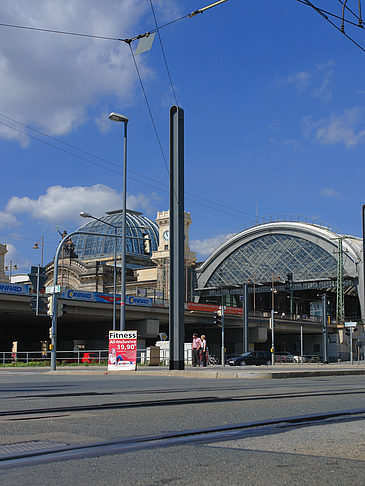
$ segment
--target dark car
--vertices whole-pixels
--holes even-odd
[[[271,353],[266,351],[253,351],[244,353],[239,356],[230,358],[227,360],[227,364],[231,366],[235,366],[258,365],[271,365]]]

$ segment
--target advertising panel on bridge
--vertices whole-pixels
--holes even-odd
[[[62,292],[61,297],[63,299],[77,300],[91,302],[99,302],[103,303],[112,304],[114,299],[113,293],[108,293],[92,292],[77,290],[66,289]],[[126,295],[125,305],[145,306],[152,307],[152,299],[146,297],[132,296]],[[116,296],[116,303],[120,304],[121,297],[119,293]]]
[[[137,331],[109,331],[109,346],[108,369],[109,371],[118,370],[116,371],[136,370],[137,354]]]
[[[15,295],[29,295],[29,285],[20,284],[16,283],[0,282],[0,293]]]

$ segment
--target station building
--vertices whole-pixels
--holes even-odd
[[[204,263],[198,263],[189,245],[189,229],[192,222],[190,214],[185,213],[185,298],[187,305],[185,341],[190,341],[192,331],[207,333],[212,350],[219,353],[221,329],[214,324],[214,311],[205,311],[222,305],[233,311],[225,317],[227,354],[233,354],[242,351],[242,309],[243,284],[248,283],[249,349],[271,349],[270,316],[273,310],[275,322],[276,350],[298,353],[300,346],[300,331],[304,333],[305,354],[322,355],[322,295],[326,295],[328,315],[329,347],[332,360],[340,358],[346,359],[349,354],[349,340],[343,323],[350,321],[358,323],[357,330],[353,335],[356,351],[362,356],[361,344],[365,339],[363,326],[365,310],[362,252],[362,239],[341,234],[319,225],[296,221],[278,221],[258,224],[235,235],[218,247]],[[127,211],[127,284],[127,294],[152,298],[154,315],[147,319],[151,327],[143,327],[149,340],[158,340],[158,333],[168,331],[168,313],[159,313],[155,307],[168,306],[169,292],[169,211],[159,211],[155,222],[137,211]],[[120,285],[120,270],[121,238],[114,238],[115,231],[121,236],[122,214],[121,210],[108,212],[98,220],[91,220],[79,228],[80,234],[73,237],[60,256],[58,285],[84,291],[113,293],[114,281],[114,258],[116,241],[117,267],[117,285]],[[46,266],[48,278],[46,285],[53,285],[53,261]],[[93,328],[95,334],[102,328],[104,333],[110,324],[110,320]],[[1,247],[0,276],[4,274],[3,256],[6,250]],[[83,235],[82,231],[107,234],[111,236]],[[127,327],[135,326],[135,322],[127,322]]]

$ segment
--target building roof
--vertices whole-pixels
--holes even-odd
[[[198,275],[199,288],[227,285],[238,285],[249,280],[257,282],[270,282],[273,277],[281,279],[285,281],[288,273],[292,273],[294,281],[317,280],[337,278],[338,240],[342,240],[344,276],[358,278],[358,264],[361,260],[362,240],[353,236],[341,235],[328,228],[313,224],[289,221],[281,221],[257,225],[233,236],[219,247],[203,264],[198,270]]]
[[[150,256],[145,254],[143,236],[147,234],[150,239],[151,251],[157,251],[159,235],[157,224],[139,212],[127,210],[126,219],[127,232],[126,233],[126,248],[127,256],[133,256],[150,260]],[[114,247],[115,237],[111,237],[87,235],[75,235],[72,239],[75,246],[75,252],[81,260],[89,260],[106,258],[114,255]],[[114,235],[116,230],[117,236],[121,236],[122,220],[122,210],[106,212],[106,216],[101,216],[99,221],[92,219],[87,223],[76,230]],[[117,238],[117,254],[121,255],[121,238]]]

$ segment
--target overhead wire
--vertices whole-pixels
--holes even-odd
[[[87,158],[74,153],[69,150],[64,149],[42,139],[34,136],[25,131],[19,129],[0,121],[0,124],[5,126],[15,131],[63,152],[73,157],[77,158],[114,173],[121,174],[121,170],[115,170],[93,161]],[[236,214],[226,211],[226,209],[240,213],[246,216],[254,217],[253,214],[244,212],[244,211],[227,206],[191,193],[186,193],[191,196],[186,199],[194,203],[198,203],[192,199],[192,197],[206,201],[216,205],[217,207],[211,206],[199,201],[199,204],[214,210],[238,217],[243,217]],[[168,184],[162,183],[154,179],[141,175],[134,171],[128,171],[138,176],[154,182],[164,187],[165,188],[157,187],[150,183],[141,181],[130,176],[129,179],[148,186],[159,191],[166,192],[168,193]],[[70,147],[105,161],[119,169],[119,166],[100,157],[94,155],[88,152],[78,148],[70,144],[65,144]],[[41,134],[49,137],[61,143],[65,143],[48,135],[36,129],[35,130]],[[220,209],[219,206],[222,206],[224,209]]]
[[[152,111],[137,63],[131,45],[132,41],[148,35],[142,34],[129,39],[125,39],[64,31],[59,31],[55,30],[0,23],[0,26],[4,26],[30,30],[42,31],[52,33],[88,37],[97,39],[123,41],[129,45],[132,57],[140,84],[150,116],[167,172],[169,172],[167,164],[166,158],[154,119]],[[161,49],[172,90],[176,104],[178,105],[177,97],[174,88],[161,37],[159,30],[162,28],[184,19],[190,16],[189,14],[182,16],[159,27],[152,1],[150,0],[151,7],[155,23],[156,28],[148,32],[157,32],[159,38]],[[60,150],[67,154],[81,159],[94,165],[119,174],[119,171],[108,168],[91,160],[64,149],[51,144],[42,139],[33,136],[28,133],[11,126],[3,122],[0,122],[3,125],[22,134],[52,147]],[[5,115],[1,115],[6,118],[23,126],[31,129],[49,138],[79,151],[88,155],[99,159],[118,168],[120,166],[88,152],[61,141],[36,129],[23,124]],[[253,217],[255,215],[233,208],[229,207],[203,197],[190,194],[193,198],[201,199],[219,206]],[[230,214],[232,214],[218,208],[200,202],[200,204],[210,208]],[[154,180],[158,184],[168,187],[167,185]],[[132,171],[127,170],[134,173],[140,177],[146,177]],[[145,184],[156,189],[156,187],[150,184],[144,183]],[[197,202],[193,200],[188,198],[191,202]],[[164,189],[157,188],[159,191]]]
[[[152,111],[142,79],[137,63],[135,57],[135,56],[132,48],[130,44],[130,50],[137,74],[144,97],[150,117],[159,146],[164,162],[168,175],[169,173],[169,169],[167,163],[166,157],[162,146],[161,140],[159,136],[156,124],[153,116]]]
[[[176,94],[172,80],[172,79],[165,52],[160,33],[160,29],[159,29],[155,12],[152,0],[150,0],[151,9],[153,14],[154,19],[156,28],[156,30],[159,40],[162,53],[169,80],[173,95],[175,100],[176,106],[179,106],[178,100]]]
[[[342,29],[335,24],[335,23],[331,21],[324,11],[320,8],[311,3],[309,0],[295,0],[310,7],[314,10],[320,15],[327,21],[337,30],[342,34],[362,51],[365,53],[365,48],[363,47],[351,37]],[[342,18],[343,17],[334,16],[336,15],[332,14],[331,15],[341,19],[342,21],[347,22],[353,24],[347,20]],[[362,28],[364,27],[360,25],[356,25],[357,27]]]

